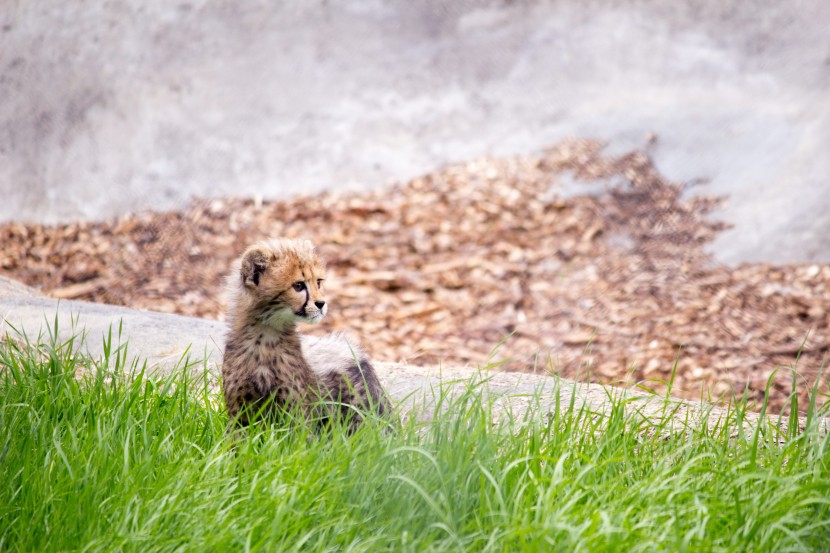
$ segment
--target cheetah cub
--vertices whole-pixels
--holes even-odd
[[[228,281],[228,332],[222,367],[224,396],[232,427],[247,426],[256,417],[273,418],[283,410],[297,409],[306,416],[321,420],[340,415],[349,420],[353,429],[362,419],[359,413],[372,410],[382,415],[389,412],[388,399],[366,354],[339,334],[331,334],[321,338],[300,335],[297,330],[297,322],[316,324],[326,315],[328,307],[321,290],[325,277],[325,268],[309,240],[272,239],[251,245],[236,262]]]

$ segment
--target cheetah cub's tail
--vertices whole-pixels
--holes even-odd
[[[350,404],[381,415],[388,415],[391,411],[390,402],[378,378],[368,355],[355,343],[350,341],[344,333],[333,333],[322,337],[302,335],[301,340],[303,355],[310,367],[317,375],[331,397],[342,404],[344,411],[348,411]]]

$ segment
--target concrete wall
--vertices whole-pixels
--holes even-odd
[[[609,140],[612,151],[642,146],[649,131],[660,135],[654,153],[659,167],[673,179],[710,178],[702,193],[729,194],[729,204],[720,215],[737,226],[714,245],[720,260],[830,261],[830,2],[823,0],[742,2],[738,0],[467,1],[386,2],[367,0],[269,2],[226,0],[145,0],[105,1],[5,0],[0,19],[0,220],[56,221],[105,217],[141,208],[166,209],[181,205],[191,196],[252,195],[279,197],[331,188],[365,188],[411,177],[445,163],[482,155],[530,152],[568,136],[591,136]]]

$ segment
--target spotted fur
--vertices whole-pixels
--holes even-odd
[[[237,261],[228,282],[228,331],[222,369],[225,402],[232,425],[247,426],[257,412],[269,418],[284,410],[298,409],[307,416],[323,419],[332,416],[348,416],[354,425],[361,421],[360,410],[372,409],[382,414],[388,411],[388,401],[366,354],[341,335],[334,334],[321,338],[301,337],[297,331],[297,322],[318,323],[325,315],[328,308],[321,290],[325,277],[325,268],[311,242],[304,240],[275,239],[251,245]]]

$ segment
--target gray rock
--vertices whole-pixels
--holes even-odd
[[[35,289],[15,280],[0,275],[0,297],[7,296],[36,297],[44,297],[42,293]]]
[[[91,356],[100,357],[104,352],[104,344],[110,337],[112,345],[127,344],[128,359],[146,360],[150,371],[166,372],[188,360],[197,375],[206,370],[212,386],[217,386],[224,343],[225,326],[222,322],[78,301],[60,301],[32,295],[0,294],[0,339],[24,333],[31,341],[40,336],[48,337],[57,320],[58,335],[63,340],[84,334],[83,346]],[[424,367],[394,363],[375,363],[378,376],[402,415],[412,414],[420,418],[431,417],[437,395],[442,389],[454,394],[462,393],[469,386],[476,386],[476,392],[493,398],[494,418],[509,412],[520,417],[528,408],[549,413],[556,408],[556,400],[565,406],[572,400],[594,412],[608,412],[609,396],[632,399],[626,407],[637,409],[648,415],[660,416],[666,405],[660,398],[614,387],[574,382],[544,374],[489,372],[458,368]],[[676,427],[682,430],[687,423],[711,409],[710,424],[726,414],[719,408],[693,402],[672,399]],[[757,422],[757,415],[749,413],[747,425]],[[830,429],[830,420],[824,420],[823,429]]]

